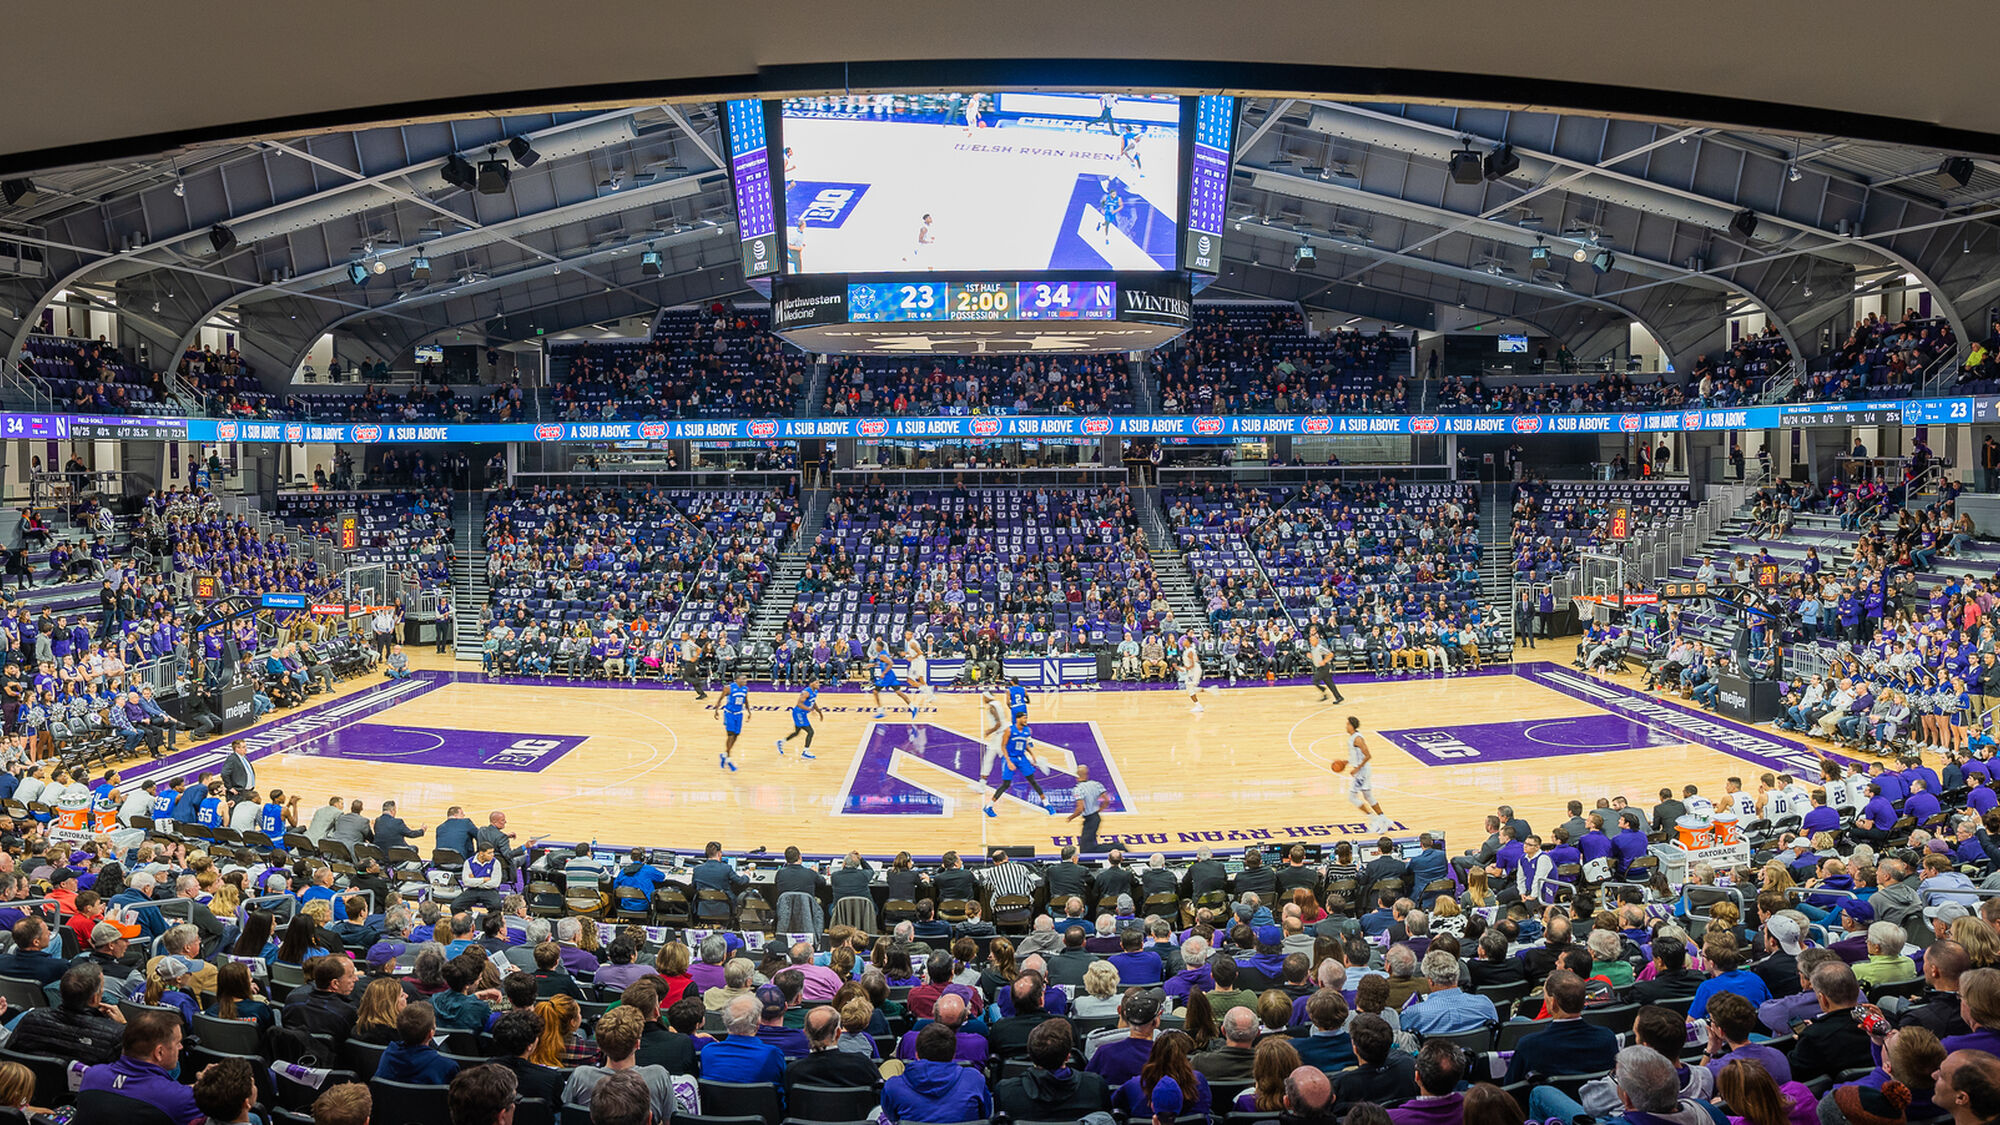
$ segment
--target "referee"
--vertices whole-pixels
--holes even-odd
[[[700,656],[700,648],[696,641],[687,633],[683,633],[678,648],[678,655],[681,679],[695,691],[697,701],[706,697],[698,667]]]
[[[1098,834],[1102,814],[1110,802],[1104,786],[1090,778],[1089,767],[1080,763],[1076,770],[1077,782],[1075,789],[1076,805],[1066,820],[1082,819],[1082,830],[1079,842],[1079,851],[1085,855],[1099,851]]]
[[[1313,667],[1313,684],[1320,692],[1319,700],[1323,702],[1330,701],[1336,704],[1344,703],[1344,697],[1332,679],[1332,652],[1316,627],[1310,631],[1310,657]]]
[[[1036,876],[1027,866],[1015,860],[1002,848],[993,848],[989,855],[990,867],[979,876],[991,896],[1010,895],[1031,896],[1036,885]]]

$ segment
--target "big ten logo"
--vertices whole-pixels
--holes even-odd
[[[867,190],[868,185],[859,183],[800,181],[793,185],[788,197],[788,217],[794,225],[803,220],[809,228],[838,228],[844,223]]]
[[[564,740],[528,737],[519,739],[487,760],[487,765],[509,767],[531,767],[548,755],[562,752],[566,745]]]
[[[1460,760],[1479,757],[1478,750],[1447,730],[1414,731],[1400,737],[1407,742],[1412,750],[1440,760]]]

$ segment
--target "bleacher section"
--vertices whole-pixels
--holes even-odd
[[[1626,501],[1632,532],[1682,516],[1691,506],[1685,481],[1634,481],[1588,482],[1559,481],[1527,484],[1515,504],[1513,519],[1514,567],[1518,581],[1544,582],[1575,567],[1579,553],[1599,545],[1608,535],[1612,504]]]
[[[768,333],[768,312],[757,308],[719,313],[712,309],[669,309],[659,315],[652,340],[558,344],[551,349],[551,400],[555,413],[567,420],[592,420],[791,415],[809,376],[809,358]]]
[[[160,377],[127,363],[119,350],[108,343],[33,333],[23,339],[22,362],[46,387],[57,408],[91,413],[174,414],[180,411],[167,397]]]
[[[1129,374],[1121,359],[1111,356],[1086,356],[1055,359],[1013,358],[956,359],[852,358],[836,363],[829,375],[821,412],[830,415],[970,414],[975,413],[1055,414],[1133,412],[1134,406]]]
[[[1196,305],[1194,325],[1187,334],[1149,359],[1163,413],[1335,412],[1344,413],[1392,412],[1407,406],[1408,343],[1406,337],[1342,332],[1312,336],[1298,307],[1290,304]]]
[[[355,510],[360,522],[361,545],[348,553],[350,565],[380,564],[411,577],[405,587],[429,589],[449,583],[451,555],[451,521],[449,492],[312,491],[279,493],[274,516],[311,537],[334,539],[336,517],[341,511]]]
[[[1793,397],[1801,401],[1879,398],[1914,394],[1930,366],[1954,346],[1951,329],[1942,318],[1922,319],[1912,314],[1894,323],[1872,315],[1860,322],[1840,348],[1812,360]]]

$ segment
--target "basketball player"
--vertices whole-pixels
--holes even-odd
[[[908,630],[905,637],[904,650],[909,686],[917,691],[922,699],[933,699],[935,695],[934,687],[928,682],[928,662],[926,649],[923,640],[912,630]]]
[[[818,683],[814,679],[803,689],[790,709],[790,714],[795,730],[783,738],[776,740],[776,746],[780,755],[784,755],[786,743],[803,732],[805,740],[800,757],[805,760],[813,760],[817,757],[810,750],[814,735],[814,729],[811,722],[812,716],[824,717],[822,709],[817,705]]]
[[[1358,717],[1350,716],[1346,720],[1348,757],[1346,761],[1335,760],[1330,767],[1335,774],[1347,773],[1349,780],[1348,799],[1358,808],[1370,814],[1369,827],[1371,832],[1382,833],[1390,830],[1392,823],[1374,797],[1372,789],[1372,754],[1360,732]]]
[[[1001,753],[1008,724],[1007,718],[1003,716],[1001,699],[990,687],[981,691],[980,697],[981,745],[981,757],[977,778],[969,784],[974,791],[984,791],[984,779],[990,775],[996,757]]]
[[[1107,178],[1101,180],[1104,191],[1099,203],[1100,219],[1098,230],[1104,234],[1105,244],[1110,243],[1111,231],[1117,227],[1117,219],[1124,207],[1124,201],[1122,196],[1114,182]]]
[[[1332,652],[1316,627],[1309,632],[1310,654],[1313,666],[1313,684],[1319,691],[1319,701],[1324,702],[1330,701],[1336,704],[1344,703],[1344,697],[1332,679]]]
[[[932,215],[927,213],[922,216],[922,221],[916,236],[914,245],[909,254],[903,258],[904,265],[917,262],[926,247],[933,245],[936,239]]]
[[[785,184],[785,190],[788,195],[797,183],[797,164],[793,147],[788,145],[783,149],[783,176]]]
[[[1014,678],[1010,677],[1006,679],[1010,721],[1022,721],[1026,718],[1028,706],[1028,690]]]
[[[872,695],[875,707],[874,718],[883,719],[882,691],[887,690],[893,692],[903,705],[909,708],[912,720],[917,717],[918,708],[904,690],[904,686],[897,674],[885,643],[878,637],[874,643],[871,659]]]
[[[1190,713],[1199,714],[1205,710],[1200,700],[1202,674],[1195,642],[1192,635],[1183,636],[1180,667],[1180,687],[1190,696],[1191,704]]]
[[[973,131],[982,127],[981,112],[984,95],[977,93],[968,94],[964,109],[966,128],[969,134]]]
[[[807,219],[802,215],[794,227],[788,229],[786,255],[789,268],[795,272],[802,270],[802,256],[806,243]]]
[[[984,814],[989,817],[997,817],[994,803],[1009,790],[1017,777],[1026,781],[1039,798],[1046,800],[1046,795],[1035,776],[1040,766],[1034,755],[1032,734],[1024,714],[1016,717],[1008,733],[1005,756],[1000,763],[1000,781],[984,803]],[[1054,816],[1054,810],[1045,807],[1044,811]]]
[[[1131,127],[1120,134],[1120,157],[1129,160],[1137,173],[1143,173],[1140,157],[1139,146],[1140,133],[1136,127]]]
[[[710,709],[722,720],[726,735],[725,746],[719,757],[719,768],[726,768],[733,772],[738,768],[731,759],[734,746],[742,731],[747,709],[747,673],[739,673],[735,681],[727,685],[723,692]]]

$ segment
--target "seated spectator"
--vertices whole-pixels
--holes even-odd
[[[1653,974],[1650,979],[1637,981],[1629,991],[1628,998],[1636,1003],[1653,1004],[1668,999],[1693,996],[1707,978],[1705,974],[1686,968],[1687,945],[1677,937],[1662,935],[1653,940],[1651,949]]]
[[[397,1018],[397,1038],[390,1043],[381,1058],[375,1077],[405,1083],[425,1085],[443,1085],[458,1072],[458,1063],[445,1057],[434,1048],[433,1039],[437,1026],[434,1009],[429,1002],[420,1001],[407,1004]]]
[[[1312,1027],[1307,1035],[1294,1037],[1293,1044],[1304,1064],[1317,1067],[1331,1075],[1354,1064],[1355,1058],[1349,1034],[1345,1031],[1350,1011],[1341,993],[1331,988],[1321,988],[1306,1001],[1306,1013]]]
[[[1849,965],[1836,961],[1822,964],[1812,971],[1810,982],[1820,1013],[1798,1032],[1789,1056],[1792,1079],[1806,1083],[1823,1076],[1832,1076],[1849,1069],[1868,1069],[1874,1062],[1868,1035],[1863,1031],[1854,1010],[1860,999],[1859,983]]]
[[[451,1125],[511,1125],[516,1104],[521,1096],[515,1073],[509,1069],[495,1064],[482,1064],[463,1069],[451,1080],[448,1092],[448,1109]]]
[[[372,1113],[372,1093],[368,1086],[359,1082],[345,1082],[328,1088],[314,1099],[311,1110],[314,1125],[369,1125]]]
[[[995,1089],[993,1110],[1010,1115],[1015,1121],[1043,1121],[1072,1120],[1110,1108],[1110,1089],[1100,1076],[1070,1067],[1074,1039],[1071,1025],[1065,1020],[1047,1020],[1028,1033],[1027,1056],[1034,1067],[1027,1073],[1003,1079]]]
[[[91,1066],[84,1073],[78,1088],[77,1102],[80,1120],[110,1122],[132,1120],[136,1112],[129,1104],[136,1101],[166,1115],[174,1123],[192,1122],[203,1116],[192,1089],[178,1081],[171,1072],[180,1067],[183,1032],[180,1019],[170,1012],[143,1012],[124,1028],[122,1053],[113,1061]]]
[[[725,1082],[782,1084],[786,1061],[783,1051],[757,1036],[762,1003],[757,996],[746,993],[732,998],[723,1009],[728,1038],[709,1042],[700,1051],[701,1075],[712,1080]]]
[[[352,1032],[356,1014],[350,998],[358,976],[353,964],[347,957],[341,956],[320,958],[311,973],[311,989],[296,1000],[288,998],[279,1018],[282,1026],[330,1038],[337,1043],[345,1041]]]
[[[783,1081],[786,1103],[796,1105],[794,1090],[799,1084],[841,1088],[878,1088],[881,1083],[880,1073],[869,1057],[841,1049],[842,1021],[841,1014],[829,1005],[819,1005],[808,1011],[805,1020],[805,1031],[810,1044],[810,1053],[787,1064]]]
[[[1609,1070],[1617,1052],[1617,1036],[1608,1029],[1583,1023],[1585,987],[1583,979],[1565,969],[1550,973],[1544,986],[1545,1005],[1551,1021],[1548,1029],[1523,1037],[1512,1056],[1506,1072],[1506,1083],[1511,1084],[1527,1077],[1531,1073],[1547,1073],[1548,1067],[1561,1067],[1565,1074]]]
[[[1907,940],[1906,932],[1902,926],[1889,922],[1877,921],[1868,926],[1866,943],[1867,959],[1853,966],[1853,974],[1864,986],[1911,979],[1917,975],[1914,961],[1903,953]]]
[[[397,1038],[397,1020],[408,1001],[410,995],[394,977],[383,976],[371,981],[364,991],[357,1005],[351,1037],[369,1043],[386,1046]]]
[[[1464,1076],[1467,1056],[1457,1045],[1440,1040],[1425,1043],[1419,1051],[1413,1069],[1417,1092],[1416,1096],[1389,1111],[1390,1125],[1460,1125],[1464,1120],[1464,1098],[1457,1088]]]
[[[1429,992],[1398,1013],[1401,1029],[1420,1035],[1450,1035],[1473,1030],[1481,1026],[1498,1022],[1497,1010],[1491,1000],[1459,989],[1459,964],[1456,956],[1441,950],[1430,950],[1422,959],[1422,969],[1429,986]]]
[[[27,917],[15,923],[11,931],[14,947],[0,956],[0,975],[36,981],[45,985],[61,980],[68,967],[67,963],[49,950],[53,935],[47,924],[39,918]]]
[[[654,1125],[655,1118],[651,1111],[651,1094],[644,1081],[634,1074],[622,1071],[605,1080],[595,1092],[589,1118],[591,1125]]]
[[[517,1010],[503,1014],[491,1029],[492,1063],[514,1071],[518,1090],[522,1096],[544,1099],[552,1106],[559,1106],[564,1099],[564,1076],[559,1069],[538,1064],[527,1058],[541,1036],[542,1023],[533,1012]]]
[[[1704,935],[1702,952],[1712,975],[1698,987],[1690,1006],[1689,1018],[1705,1018],[1707,999],[1720,992],[1734,992],[1754,1004],[1760,1004],[1770,998],[1768,988],[1757,974],[1741,968],[1743,958],[1735,936],[1727,932],[1712,931]]]
[[[1720,993],[1711,1000],[1709,1016],[1709,1035],[1703,1058],[1707,1069],[1718,1075],[1728,1063],[1740,1059],[1756,1063],[1781,1085],[1791,1080],[1790,1062],[1782,1051],[1750,1040],[1757,1028],[1756,1009],[1746,1000],[1732,993]]]
[[[955,1063],[956,1035],[941,1023],[930,1024],[917,1036],[917,1060],[909,1064],[904,1073],[890,1078],[883,1084],[881,1109],[883,1121],[949,1123],[982,1120],[992,1116],[992,1098],[979,1071]]]
[[[596,1041],[604,1057],[602,1066],[580,1066],[571,1073],[561,1100],[566,1104],[589,1106],[594,1090],[607,1078],[614,1074],[627,1071],[637,1073],[646,1084],[651,1094],[654,1119],[662,1122],[673,1116],[675,1097],[671,1075],[663,1067],[638,1065],[634,1057],[641,1040],[644,1021],[638,1012],[621,1006],[608,1011],[599,1019],[595,1032]]]
[[[1158,1023],[1160,1011],[1159,1000],[1151,993],[1137,988],[1126,993],[1121,1008],[1121,1017],[1128,1033],[1098,1046],[1091,1056],[1087,1069],[1103,1078],[1107,1084],[1116,1087],[1138,1075],[1151,1055],[1152,1042]]]
[[[984,1066],[990,1050],[986,1037],[964,1028],[969,1019],[968,1007],[963,999],[955,994],[945,994],[934,1007],[934,1022],[945,1026],[953,1031],[955,1038],[954,1061],[973,1066]],[[904,1034],[898,1046],[897,1056],[907,1061],[915,1058],[915,1040],[923,1028]]]
[[[7,1041],[9,1050],[107,1065],[119,1058],[127,1030],[120,1010],[103,1002],[104,975],[97,966],[85,963],[73,967],[62,975],[57,1006],[30,1009],[18,1018]]]
[[[1254,1080],[1255,1050],[1259,1037],[1259,1020],[1255,1012],[1239,1005],[1226,1011],[1219,1022],[1222,1045],[1196,1054],[1191,1061],[1194,1068],[1212,1083],[1237,1084]]]
[[[253,1121],[250,1110],[258,1103],[257,1073],[248,1060],[233,1057],[219,1060],[203,1068],[193,1086],[193,1095],[197,1106],[206,1119],[203,1125],[247,1125]]]
[[[1414,1074],[1415,1059],[1408,1054],[1393,1049],[1393,1033],[1388,1023],[1379,1016],[1362,1013],[1354,1016],[1347,1027],[1357,1065],[1333,1075],[1336,1104],[1351,1105],[1360,1102],[1387,1103],[1404,1101],[1418,1095]],[[1261,1093],[1264,1084],[1260,1081],[1258,1089]]]

